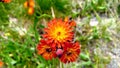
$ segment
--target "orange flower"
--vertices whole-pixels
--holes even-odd
[[[28,14],[31,15],[34,13],[34,7],[35,5],[33,0],[28,0],[24,3],[24,7],[27,8],[28,8]]]
[[[28,3],[29,5],[28,1],[25,1],[24,3],[24,7],[27,8],[28,8]]]
[[[41,39],[40,44],[39,43],[37,47],[38,53],[38,54],[43,56],[43,58],[47,60],[51,60],[51,59],[56,57],[57,56],[55,52],[55,48],[52,47],[50,43],[49,45],[47,42],[48,41],[42,40]]]
[[[33,0],[28,0],[30,1],[25,1],[24,4],[25,9],[26,8],[30,7],[34,8],[35,5]]]
[[[4,63],[1,61],[0,62],[0,68],[2,67]]]
[[[48,27],[44,29],[45,33],[44,35],[43,33],[43,37],[49,40],[48,41],[48,42],[52,42],[58,45],[58,46],[62,44],[61,43],[67,42],[68,41],[72,41],[73,37],[73,30],[69,24],[70,23],[65,22],[60,19],[55,19],[51,20],[48,24]]]
[[[78,58],[80,51],[80,46],[78,42],[74,43],[70,43],[68,42],[64,44],[66,45],[65,46],[63,50],[64,50],[64,51],[61,57],[60,58],[61,61],[65,63],[73,62],[76,61],[77,57]]]
[[[34,12],[34,8],[30,7],[29,6],[28,13],[30,15],[32,15]]]
[[[29,7],[34,7],[35,5],[33,0],[29,0]]]

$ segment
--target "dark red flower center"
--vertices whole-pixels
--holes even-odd
[[[51,52],[53,50],[51,48],[47,48],[46,50],[47,52]]]
[[[68,57],[69,56],[73,53],[71,52],[68,52],[66,53]]]
[[[61,33],[62,32],[58,32],[57,35],[59,36]]]

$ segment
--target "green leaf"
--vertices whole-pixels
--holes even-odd
[[[81,53],[80,56],[81,60],[83,60],[88,61],[90,59],[88,55]]]
[[[45,68],[45,64],[41,63],[36,67],[39,68]]]

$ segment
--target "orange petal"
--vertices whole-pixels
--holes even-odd
[[[29,5],[29,7],[34,7],[35,5],[33,0],[30,0]]]
[[[28,6],[28,1],[24,2],[24,7],[27,8]]]
[[[34,8],[30,7],[28,10],[28,14],[31,15],[34,13]]]

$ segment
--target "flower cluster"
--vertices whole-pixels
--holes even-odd
[[[34,0],[28,0],[24,2],[24,7],[27,8],[28,8],[28,14],[31,15],[34,13],[34,7],[35,5]]]
[[[46,32],[42,35],[43,37],[41,41],[40,39],[40,42],[37,47],[38,53],[40,55],[45,59],[47,60],[51,60],[53,58],[59,57],[57,58],[59,58],[61,62],[66,63],[77,61],[75,60],[78,58],[80,51],[80,46],[78,42],[73,42],[74,36],[74,30],[73,32],[75,25],[76,27],[76,23],[72,20],[67,19],[69,18],[65,18],[64,22],[62,19],[54,19],[49,22],[48,21],[48,25],[47,28],[44,28],[44,32]]]

